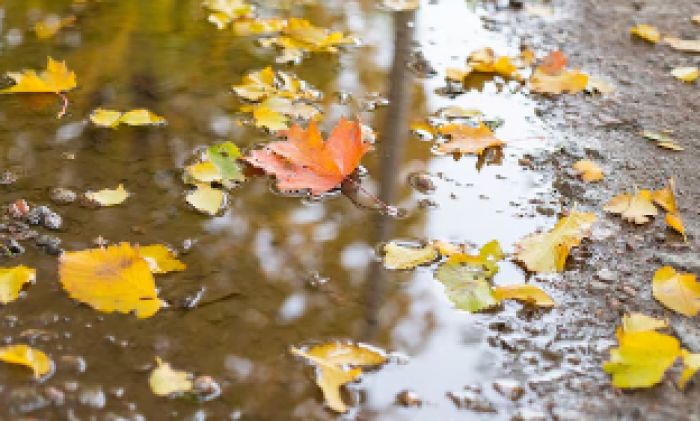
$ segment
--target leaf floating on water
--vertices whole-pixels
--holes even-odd
[[[529,81],[529,86],[532,92],[555,95],[565,93],[575,94],[584,90],[588,86],[589,80],[588,75],[578,70],[566,70],[567,59],[561,52],[555,51],[543,60],[542,64],[535,69]]]
[[[639,313],[631,313],[623,316],[623,323],[621,329],[621,333],[627,333],[657,330],[668,327],[667,321],[658,319]]]
[[[540,288],[536,286],[528,284],[520,284],[518,285],[512,285],[498,286],[494,288],[493,293],[494,298],[499,301],[507,299],[512,299],[525,302],[540,307],[555,307],[555,301],[544,291]]]
[[[208,18],[209,22],[213,23],[219,30],[224,29],[232,22],[238,19],[252,17],[255,8],[245,0],[204,0],[202,4],[204,8],[208,9],[211,13]]]
[[[126,243],[102,248],[63,253],[59,260],[59,277],[63,289],[73,298],[105,313],[117,312],[126,313],[134,312],[138,318],[147,318],[153,316],[161,307],[161,302],[158,298],[154,279],[149,265],[137,249]]]
[[[594,213],[572,212],[569,216],[561,218],[554,228],[547,233],[532,234],[522,239],[516,246],[516,260],[522,262],[529,271],[546,273],[563,271],[568,256],[571,248],[578,246],[590,233],[592,225],[598,219]]]
[[[578,172],[582,179],[586,182],[590,183],[600,181],[604,179],[604,174],[602,170],[595,162],[588,160],[580,160],[573,165],[573,169]]]
[[[642,189],[638,191],[634,196],[627,194],[622,194],[614,197],[602,208],[607,212],[621,215],[623,219],[636,224],[644,224],[650,221],[650,216],[655,216],[659,213],[652,201],[652,191]]]
[[[630,34],[636,37],[651,43],[655,44],[659,42],[661,38],[661,34],[657,28],[653,26],[645,24],[639,24],[630,29]]]
[[[274,72],[270,66],[262,70],[249,73],[244,76],[241,84],[232,86],[235,93],[241,97],[250,101],[260,101],[272,96],[282,97],[296,100],[300,99],[311,100],[315,100],[321,98],[321,93],[306,83],[290,73],[280,72]]]
[[[131,126],[149,126],[164,125],[168,122],[164,118],[146,109],[137,109],[123,113],[123,112],[113,110],[98,108],[93,111],[90,116],[90,121],[98,127],[111,128],[115,128],[121,124],[125,124]]]
[[[222,181],[222,175],[218,167],[210,161],[205,161],[190,165],[185,168],[186,182],[190,179],[198,183],[209,183]]]
[[[288,192],[308,189],[314,195],[324,193],[338,186],[345,178],[356,170],[364,154],[370,149],[370,145],[362,141],[362,130],[359,122],[341,119],[331,133],[327,141],[324,141],[315,122],[311,122],[307,130],[296,125],[286,132],[287,140],[271,142],[263,149],[251,151],[245,159],[252,165],[260,168],[277,179],[277,186],[280,190]]]
[[[481,155],[486,149],[505,145],[505,142],[495,137],[494,133],[484,123],[479,123],[478,127],[460,124],[448,124],[439,128],[439,133],[443,135],[448,136],[450,140],[438,146],[438,150],[445,153],[456,153]]]
[[[210,146],[207,150],[207,159],[217,167],[222,182],[241,182],[245,180],[242,167],[238,162],[239,158],[241,158],[241,153],[238,147],[233,143],[229,141]]]
[[[673,37],[665,37],[664,42],[674,49],[679,51],[691,53],[700,53],[700,39],[690,40],[681,39]]]
[[[36,278],[36,270],[22,265],[9,268],[0,268],[0,304],[7,304],[19,298],[20,292],[25,284],[34,282]]]
[[[6,75],[16,83],[14,85],[0,91],[0,93],[60,93],[69,91],[75,88],[77,84],[75,73],[69,70],[64,62],[58,62],[48,57],[47,69],[38,74],[33,70],[26,70],[22,72],[10,72]]]
[[[157,367],[151,373],[149,377],[149,385],[153,393],[158,396],[170,396],[189,392],[193,390],[193,386],[192,375],[186,371],[173,370],[169,363],[163,361],[158,357],[156,357]]]
[[[610,94],[615,92],[615,87],[611,84],[601,79],[595,78],[590,76],[588,80],[588,84],[586,90],[593,93],[606,94]]]
[[[382,365],[386,362],[386,355],[361,345],[349,344],[334,342],[311,347],[305,351],[292,346],[289,351],[294,355],[302,357],[312,362],[317,368],[316,382],[322,391],[327,405],[333,410],[340,413],[346,412],[348,408],[341,398],[340,390],[343,385],[356,380],[361,376],[363,367],[370,367]]]
[[[427,245],[421,248],[405,246],[392,241],[384,246],[384,266],[388,269],[395,269],[399,270],[412,269],[418,266],[434,261],[438,256],[438,252],[433,245]]]
[[[314,26],[308,20],[296,18],[291,18],[281,32],[280,36],[269,38],[260,41],[265,48],[274,45],[282,49],[281,55],[277,57],[276,62],[281,63],[295,63],[300,61],[306,53],[314,52],[337,53],[338,47],[357,43],[356,39],[345,35],[341,32],[333,32],[327,29]]]
[[[38,379],[52,371],[54,367],[54,365],[50,358],[43,352],[37,349],[22,344],[0,347],[0,360],[6,363],[22,365],[31,368],[34,374],[34,377]]]
[[[211,215],[216,215],[222,208],[225,202],[225,194],[221,189],[213,188],[207,184],[197,184],[195,190],[194,190],[186,195],[186,201],[196,209],[201,212]]]
[[[698,79],[700,76],[700,69],[694,65],[689,67],[678,67],[671,70],[671,75],[684,82],[691,83]]]
[[[104,207],[114,206],[122,203],[129,197],[130,193],[124,188],[123,184],[119,184],[115,189],[105,189],[95,192],[89,191],[85,193],[85,197],[90,201]]]
[[[138,250],[142,258],[146,260],[152,273],[157,274],[162,274],[172,272],[178,272],[186,270],[186,265],[181,261],[177,257],[168,247],[160,244],[153,244],[155,245],[144,246],[140,246]]]
[[[604,363],[603,370],[612,376],[612,384],[619,388],[645,388],[653,386],[661,381],[665,372],[681,354],[679,341],[674,337],[653,331],[639,331],[637,332],[624,332],[619,337],[619,347],[610,350],[610,360]]]
[[[287,20],[280,18],[244,18],[233,21],[233,30],[236,35],[240,36],[263,35],[272,35],[281,31],[287,26]]]
[[[34,25],[34,30],[38,39],[47,39],[52,37],[62,29],[72,25],[76,22],[76,17],[71,15],[64,18],[54,15],[49,15]]]
[[[695,316],[700,310],[700,285],[696,279],[696,275],[689,273],[682,273],[676,272],[671,266],[664,266],[656,271],[652,280],[652,293],[654,297],[666,307],[679,313],[689,317]]]

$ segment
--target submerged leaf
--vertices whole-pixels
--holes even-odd
[[[124,202],[129,197],[130,193],[124,189],[123,184],[119,184],[117,188],[113,189],[105,189],[95,192],[89,191],[85,193],[85,197],[90,201],[102,206],[106,207],[118,205]]]
[[[54,366],[50,358],[43,352],[37,349],[22,344],[0,347],[0,361],[12,364],[22,365],[31,368],[34,374],[34,377],[38,379],[52,371]]]
[[[156,357],[157,368],[153,369],[149,377],[149,385],[153,393],[158,396],[167,396],[189,392],[193,390],[193,383],[191,379],[192,375],[184,371],[173,370],[169,363],[163,361],[158,357]]]
[[[627,194],[622,194],[614,197],[602,208],[607,212],[621,215],[624,219],[637,224],[644,224],[650,221],[649,216],[655,216],[659,213],[652,201],[652,191],[642,189],[638,191],[634,196]]]
[[[681,354],[679,341],[674,337],[653,331],[624,332],[619,338],[619,347],[610,350],[610,360],[604,363],[603,368],[605,372],[612,375],[612,382],[615,387],[622,388],[643,388],[650,387],[660,382],[665,372]]]
[[[0,268],[0,304],[7,304],[17,299],[23,286],[28,283],[36,281],[36,270],[22,265],[9,268]]]
[[[700,285],[696,280],[696,275],[689,273],[682,273],[676,272],[671,266],[664,266],[656,271],[652,280],[652,294],[656,299],[668,308],[686,316],[691,317],[695,316],[700,310]]]
[[[479,123],[479,127],[474,127],[462,124],[450,124],[439,127],[440,134],[448,136],[450,140],[438,146],[438,150],[445,153],[456,153],[481,155],[488,148],[504,146],[505,142],[495,137],[494,133],[483,123]]]
[[[75,73],[69,70],[64,62],[58,62],[48,57],[47,69],[39,74],[32,70],[26,70],[22,72],[10,72],[6,75],[16,83],[14,85],[0,91],[0,93],[57,93],[66,92],[74,89],[77,85],[76,77]]]
[[[420,265],[432,262],[438,257],[438,252],[433,245],[430,244],[420,248],[404,246],[398,243],[392,241],[384,246],[384,264],[387,269],[412,269]]]

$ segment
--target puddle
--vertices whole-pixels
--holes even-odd
[[[478,13],[459,1],[427,2],[415,13],[392,14],[374,9],[374,2],[334,1],[293,11],[319,25],[346,27],[364,39],[363,47],[333,56],[316,55],[291,70],[324,92],[324,110],[328,122],[358,112],[357,104],[339,105],[336,93],[342,91],[360,99],[375,91],[391,100],[388,106],[361,113],[362,121],[378,129],[381,140],[364,161],[368,172],[362,183],[386,203],[408,210],[407,216],[398,219],[358,207],[342,195],[315,202],[272,194],[268,179],[255,178],[233,191],[225,216],[203,217],[185,207],[179,169],[195,147],[229,139],[246,148],[268,139],[263,132],[235,124],[236,99],[228,90],[245,73],[274,63],[274,53],[208,24],[198,1],[136,0],[89,2],[75,27],[49,41],[38,41],[27,29],[37,11],[64,14],[72,1],[5,1],[2,11],[0,70],[42,66],[47,54],[66,60],[78,75],[80,87],[70,94],[69,116],[57,122],[55,98],[0,97],[0,164],[21,175],[17,183],[2,187],[4,202],[22,198],[35,203],[48,203],[50,188],[60,186],[82,191],[124,183],[133,195],[124,206],[93,211],[73,205],[55,207],[64,218],[63,247],[69,251],[93,246],[94,237],[145,244],[163,242],[182,250],[184,242],[194,244],[184,257],[188,270],[159,280],[160,294],[171,306],[150,320],[100,314],[69,299],[57,283],[56,260],[29,246],[25,255],[6,263],[37,266],[39,279],[22,300],[0,309],[3,343],[22,342],[31,328],[46,332],[30,342],[57,360],[56,374],[40,385],[29,379],[23,370],[3,365],[0,373],[0,414],[15,416],[144,416],[155,419],[308,419],[329,418],[308,367],[287,354],[288,346],[338,338],[363,341],[406,357],[368,374],[352,389],[363,401],[348,417],[360,414],[383,419],[445,419],[475,415],[457,408],[445,394],[471,384],[485,384],[501,376],[498,353],[483,338],[488,315],[471,315],[453,310],[427,268],[408,273],[386,271],[374,260],[373,247],[392,238],[436,239],[481,245],[495,238],[510,252],[516,240],[553,221],[535,212],[531,199],[549,200],[549,181],[518,163],[524,154],[547,147],[530,99],[505,84],[491,81],[453,99],[435,94],[445,83],[442,76],[417,80],[405,64],[416,44],[439,73],[449,66],[461,67],[470,51],[490,45],[500,54],[517,54],[518,44],[484,28]],[[475,157],[436,156],[429,143],[409,135],[409,124],[451,104],[476,109],[506,122],[495,133],[507,143],[501,165],[485,165],[477,172]],[[222,385],[222,396],[209,402],[161,399],[151,395],[146,378],[156,356],[198,375],[213,375]],[[81,121],[97,106],[116,108],[148,107],[171,122],[165,129],[95,130]],[[428,173],[436,188],[426,195],[409,188],[408,176],[417,171]],[[525,273],[510,262],[503,263],[495,283],[522,283]],[[394,405],[398,392],[411,389],[425,401],[421,408],[407,409]],[[60,405],[45,398],[52,387],[65,393]],[[436,207],[419,207],[422,199],[434,200]],[[85,368],[67,363],[79,357]]]

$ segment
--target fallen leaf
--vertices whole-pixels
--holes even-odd
[[[631,313],[623,316],[623,322],[621,328],[621,334],[635,332],[652,331],[668,327],[667,321],[658,319],[639,313]]]
[[[340,413],[346,412],[348,408],[341,398],[340,391],[341,386],[358,379],[362,373],[362,367],[369,367],[381,365],[386,362],[386,356],[365,346],[335,342],[314,346],[306,351],[291,347],[290,352],[294,355],[307,359],[317,366],[316,382],[322,391],[327,405],[333,410]]]
[[[72,25],[76,22],[76,17],[71,15],[64,18],[54,15],[49,15],[34,25],[34,30],[38,39],[47,39],[52,37],[62,29]]]
[[[556,75],[551,75],[544,72],[538,67],[533,73],[529,81],[529,86],[532,92],[546,94],[558,94],[567,93],[574,94],[585,90],[588,85],[589,78],[587,74],[583,73],[578,70],[564,71]]]
[[[141,246],[137,249],[142,258],[146,260],[152,273],[157,274],[162,274],[172,272],[178,272],[186,270],[186,265],[178,259],[171,249],[161,244],[153,244],[155,245]]]
[[[512,285],[498,286],[493,289],[493,295],[495,299],[499,301],[507,299],[512,299],[529,303],[539,307],[555,307],[555,301],[544,291],[540,288],[536,286],[528,284],[518,284],[516,285]]]
[[[226,182],[234,181],[237,182],[241,182],[245,180],[242,167],[237,161],[242,157],[239,148],[233,143],[229,141],[229,142],[218,143],[209,147],[206,152],[208,160],[215,165],[219,172],[221,181]]]
[[[339,46],[357,43],[355,39],[340,32],[333,32],[327,29],[314,26],[308,21],[304,19],[290,18],[286,25],[281,32],[282,35],[262,40],[261,43],[264,47],[275,45],[279,47],[283,50],[280,56],[277,57],[276,62],[281,63],[295,63],[300,61],[303,57],[305,53],[314,52],[336,53]]]
[[[213,23],[219,30],[224,29],[232,22],[237,19],[253,17],[254,7],[244,0],[204,0],[202,5],[211,12],[208,18],[209,22]]]
[[[689,317],[695,316],[700,310],[700,284],[697,283],[695,275],[690,273],[682,273],[676,272],[671,266],[664,266],[656,271],[652,280],[652,293],[654,297],[666,307],[679,313]]]
[[[682,151],[684,150],[681,146],[677,145],[673,139],[666,133],[660,133],[646,130],[642,132],[642,135],[645,139],[656,142],[656,146],[666,149],[677,151]]]
[[[594,182],[600,181],[604,178],[604,174],[601,168],[597,164],[592,161],[588,160],[580,160],[573,165],[573,169],[578,172],[581,177],[584,181],[589,183]]]
[[[679,51],[691,53],[700,53],[700,39],[690,40],[681,39],[673,37],[665,37],[664,42],[674,49]]]
[[[85,193],[85,197],[90,201],[104,207],[114,206],[122,203],[129,197],[130,193],[124,189],[123,184],[119,184],[115,189],[105,189],[95,192],[89,191]]]
[[[387,243],[384,247],[384,266],[388,269],[402,270],[407,269],[412,269],[418,266],[434,261],[438,256],[438,252],[435,247],[431,244],[419,248],[415,247],[404,246],[394,241]]]
[[[693,23],[700,24],[700,14],[699,14],[691,17],[691,20]]]
[[[222,180],[222,175],[218,167],[210,161],[205,161],[197,163],[185,167],[186,182],[194,181],[194,183],[207,183],[218,182]]]
[[[588,84],[586,90],[595,93],[606,94],[610,94],[615,92],[615,87],[611,84],[603,80],[589,76],[588,80]]]
[[[677,213],[678,211],[675,198],[675,184],[673,179],[671,178],[663,189],[652,192],[652,197],[654,202],[661,207],[667,212],[672,213]]]
[[[113,110],[98,108],[93,111],[90,116],[91,122],[98,127],[115,128],[121,124],[125,124],[131,126],[155,126],[168,124],[166,119],[146,109],[137,109],[126,112],[122,112]]]
[[[688,67],[677,67],[671,70],[671,75],[684,82],[690,83],[696,81],[700,75],[700,70],[695,66]]]
[[[219,212],[225,203],[225,195],[223,191],[217,188],[214,188],[207,184],[196,184],[195,189],[186,195],[186,202],[193,206],[196,210],[213,216]]]
[[[562,272],[571,248],[579,245],[583,239],[589,235],[593,224],[597,219],[596,214],[573,211],[569,216],[561,218],[554,228],[548,232],[532,234],[524,238],[516,244],[516,260],[522,262],[529,271],[538,272]]]
[[[153,393],[158,396],[167,396],[185,393],[193,390],[193,382],[191,379],[192,375],[184,371],[173,370],[168,362],[164,362],[158,357],[156,357],[157,367],[150,372],[149,381],[149,386]]]
[[[317,125],[312,121],[306,130],[296,125],[286,132],[287,140],[268,143],[264,149],[251,151],[245,160],[277,178],[277,188],[283,191],[293,191],[309,189],[314,196],[323,193],[336,187],[357,168],[363,155],[370,149],[370,145],[362,141],[362,131],[359,122],[352,122],[342,118],[331,133],[327,141],[323,140]]]
[[[435,240],[431,242],[431,246],[437,250],[440,255],[449,257],[458,254],[462,254],[464,251],[462,246],[446,242],[439,240]]]
[[[36,380],[53,371],[54,365],[50,358],[43,352],[39,350],[23,344],[0,347],[0,360],[6,363],[22,365],[31,368]]]
[[[32,70],[26,70],[22,72],[10,72],[6,75],[14,81],[14,85],[0,91],[0,93],[60,93],[69,91],[75,88],[77,84],[75,73],[69,70],[64,62],[58,62],[49,57],[47,58],[47,69],[39,74]]]
[[[321,93],[306,83],[290,73],[280,72],[276,72],[270,67],[258,71],[249,73],[244,76],[241,84],[232,86],[235,93],[241,97],[250,101],[260,101],[268,97],[273,96],[295,99],[316,100],[321,97]]]
[[[477,255],[473,255],[465,253],[453,253],[449,254],[450,259],[447,261],[454,264],[466,264],[483,269],[490,278],[498,272],[498,262],[502,260],[505,256],[499,243],[497,240],[492,240],[481,247]]]
[[[447,142],[438,145],[438,150],[445,153],[451,153],[472,154],[481,155],[486,149],[505,145],[505,142],[495,137],[494,133],[483,123],[479,123],[479,127],[474,127],[462,124],[449,124],[439,127],[439,133],[450,138]]]
[[[117,312],[126,313],[134,312],[138,318],[147,318],[153,316],[161,307],[161,302],[158,298],[154,279],[148,263],[141,255],[138,250],[127,243],[102,248],[71,252],[64,252],[59,259],[59,276],[62,287],[71,297],[105,313]]]
[[[414,10],[418,8],[420,4],[420,0],[382,0],[382,3],[385,8],[392,11],[410,11]]]
[[[282,31],[287,25],[287,20],[279,18],[243,18],[233,21],[232,25],[234,33],[239,36],[264,35],[272,35]]]
[[[638,191],[634,196],[627,194],[622,194],[614,197],[602,208],[607,212],[621,215],[624,220],[638,224],[644,224],[650,221],[649,216],[656,216],[659,212],[652,202],[652,191],[642,189]]]
[[[656,27],[650,25],[644,24],[640,24],[635,26],[630,29],[630,34],[634,36],[654,44],[658,43],[661,39],[661,35],[659,31]]]
[[[508,56],[496,56],[493,50],[489,47],[472,52],[469,56],[467,62],[468,67],[472,72],[493,74],[497,74],[507,78],[514,76],[517,69]]]
[[[610,360],[604,363],[603,370],[612,376],[612,382],[615,387],[622,388],[644,388],[653,386],[661,381],[665,372],[681,354],[679,341],[674,337],[653,331],[641,331],[637,332],[625,332],[619,338],[619,347],[610,350]]]
[[[36,270],[22,265],[9,268],[0,268],[0,304],[7,304],[19,298],[20,292],[25,284],[34,282],[36,278]]]
[[[308,120],[320,116],[320,111],[312,105],[287,98],[275,96],[270,96],[259,104],[241,106],[241,111],[252,113],[257,127],[264,128],[274,132],[287,129],[291,118],[292,119]]]
[[[684,225],[682,220],[679,214],[666,213],[665,220],[666,224],[677,232],[682,235],[683,239],[687,242],[687,237]]]
[[[554,10],[552,7],[543,5],[535,4],[529,4],[529,3],[525,5],[525,10],[528,14],[541,17],[550,17],[554,14]]]
[[[678,385],[681,390],[685,389],[688,382],[695,374],[700,368],[700,354],[696,353],[691,353],[684,349],[681,352],[682,359],[684,368],[682,372],[678,381]]]

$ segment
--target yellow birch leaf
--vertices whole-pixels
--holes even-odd
[[[129,197],[130,193],[124,189],[123,184],[119,184],[115,189],[105,189],[95,192],[89,191],[85,193],[85,197],[89,200],[102,206],[106,207],[118,205],[124,202]]]
[[[74,89],[77,85],[76,77],[75,73],[69,70],[64,62],[58,62],[49,57],[47,58],[47,69],[38,74],[33,70],[26,70],[22,72],[10,72],[6,75],[16,83],[14,85],[0,91],[0,93],[57,93],[66,92]]]
[[[481,155],[486,149],[505,145],[505,142],[495,137],[494,133],[483,123],[479,123],[478,128],[463,124],[447,124],[439,128],[439,133],[450,138],[447,142],[438,145],[438,150],[445,153],[456,153]]]
[[[384,266],[389,269],[403,270],[404,269],[412,269],[420,265],[432,262],[438,257],[438,252],[434,246],[430,244],[420,248],[404,246],[392,241],[384,246]]]
[[[684,82],[690,83],[696,81],[700,75],[700,70],[695,66],[691,66],[687,67],[677,67],[671,70],[671,75]]]
[[[153,244],[155,245],[140,246],[138,250],[142,258],[146,260],[152,273],[157,274],[162,274],[172,272],[178,272],[186,270],[186,265],[176,257],[172,250],[165,246],[160,244]]]
[[[122,117],[123,113],[119,111],[98,108],[93,111],[89,117],[92,123],[99,127],[116,128],[120,123],[120,118]]]
[[[120,122],[132,126],[163,125],[167,123],[166,119],[146,109],[137,109],[128,111],[123,114],[120,119]]]
[[[362,373],[362,367],[377,366],[386,363],[386,358],[383,354],[363,346],[336,342],[311,347],[306,352],[294,347],[290,347],[290,352],[294,355],[302,357],[314,363],[317,368],[316,383],[321,388],[325,400],[328,407],[337,412],[342,413],[346,412],[348,408],[341,398],[340,389],[343,385],[358,379]]]
[[[495,299],[499,301],[507,299],[512,299],[529,303],[541,307],[555,307],[555,301],[544,291],[540,288],[536,286],[528,284],[518,284],[516,285],[512,285],[498,286],[493,289],[493,295]]]
[[[684,349],[681,351],[681,355],[684,367],[683,372],[682,372],[678,381],[678,385],[681,390],[685,389],[688,382],[695,374],[700,368],[700,354],[695,353],[691,353]]]
[[[635,26],[630,29],[630,34],[634,36],[654,44],[658,43],[661,39],[661,35],[659,31],[656,27],[650,25],[644,24],[640,24]]]
[[[54,365],[51,359],[43,352],[39,350],[23,344],[0,347],[0,361],[12,364],[22,365],[28,367],[33,371],[34,377],[38,379],[54,370]]]
[[[211,215],[215,215],[219,212],[223,205],[225,200],[225,195],[223,191],[212,187],[206,184],[197,184],[195,190],[187,194],[186,201],[196,209],[201,212]]]
[[[23,286],[28,283],[36,281],[36,270],[22,265],[9,268],[0,268],[0,304],[7,304],[17,299]]]
[[[524,238],[516,244],[516,260],[522,262],[529,271],[546,273],[563,271],[570,249],[579,245],[583,239],[589,235],[593,224],[598,219],[594,213],[572,212],[569,216],[561,218],[550,232],[532,234]]]
[[[615,387],[622,388],[645,388],[653,386],[661,381],[665,372],[681,354],[679,341],[674,337],[653,331],[625,332],[619,338],[619,347],[610,350],[610,360],[604,363],[603,370],[612,376],[612,382]]]
[[[185,169],[186,176],[190,177],[193,180],[200,183],[208,183],[220,181],[223,179],[219,168],[215,164],[210,161],[205,161],[187,166]]]
[[[675,269],[669,266],[664,266],[656,271],[652,280],[652,293],[654,297],[666,307],[679,313],[689,317],[695,316],[700,310],[700,287],[694,274],[676,272]]]
[[[150,372],[149,381],[149,385],[153,393],[158,396],[167,396],[189,392],[193,390],[193,386],[192,375],[186,371],[173,370],[169,363],[163,361],[158,357],[156,358],[157,367]]]
[[[597,164],[592,161],[588,160],[580,160],[573,165],[573,169],[578,172],[581,177],[584,181],[589,183],[594,182],[600,181],[604,178],[604,174],[601,168]]]
[[[668,327],[667,321],[658,319],[639,313],[631,313],[623,316],[621,331],[618,332],[618,336],[621,334],[634,332],[651,331]]]
[[[59,278],[63,289],[73,298],[105,313],[117,312],[126,313],[134,312],[138,318],[147,318],[153,316],[161,307],[161,302],[158,298],[154,279],[149,265],[136,248],[127,243],[105,247],[74,252],[64,252],[59,259]]]
[[[679,214],[667,213],[665,217],[665,221],[668,226],[672,228],[677,232],[681,234],[685,242],[687,242],[687,237],[684,225],[682,220]]]
[[[691,53],[700,53],[700,39],[689,40],[672,37],[665,37],[664,42],[674,49],[679,51]]]
[[[652,192],[648,190],[640,190],[634,196],[626,194],[622,194],[614,197],[602,208],[607,212],[621,215],[624,220],[638,224],[643,224],[650,221],[649,216],[656,216],[659,212],[652,202]]]

